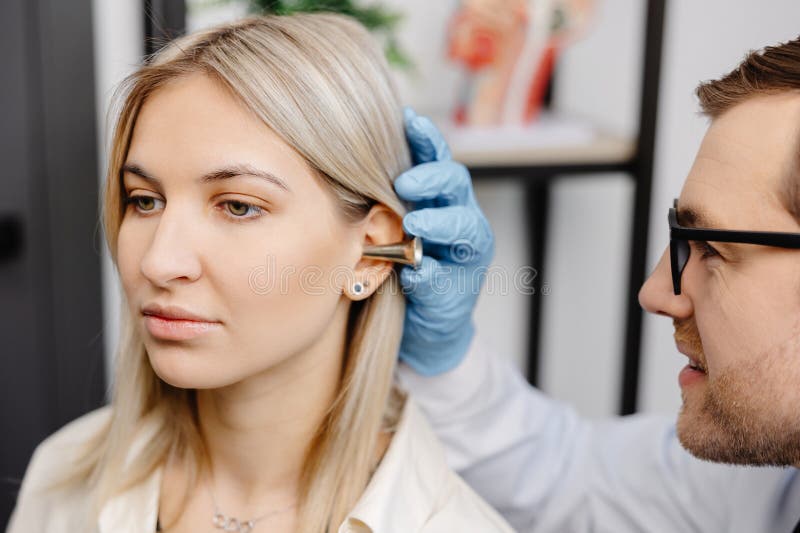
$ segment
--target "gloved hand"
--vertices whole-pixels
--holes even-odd
[[[405,108],[405,129],[415,166],[402,174],[395,180],[394,187],[399,196],[412,204],[413,210],[404,216],[403,225],[406,232],[422,238],[424,255],[421,267],[416,270],[409,266],[403,267],[400,273],[400,282],[407,299],[406,315],[399,357],[422,375],[435,375],[452,369],[461,362],[474,335],[472,313],[485,277],[485,272],[494,254],[494,239],[492,231],[475,198],[468,169],[451,159],[450,150],[441,134],[428,118],[417,115],[411,108]]]

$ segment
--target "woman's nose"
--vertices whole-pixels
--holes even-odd
[[[639,303],[647,311],[651,313],[669,316],[675,318],[689,318],[693,312],[692,300],[682,290],[680,295],[674,294],[669,256],[669,249],[667,248],[662,255],[656,267],[639,291]]]
[[[150,245],[142,258],[140,266],[141,273],[153,284],[160,287],[166,287],[175,280],[184,281],[194,281],[200,276],[201,268],[198,252],[195,245],[198,241],[197,236],[197,225],[192,223],[187,216],[181,217],[178,211],[170,212],[165,208],[161,215],[151,239]]]

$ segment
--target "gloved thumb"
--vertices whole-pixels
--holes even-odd
[[[417,115],[409,106],[404,109],[405,130],[412,156],[415,165],[429,162],[451,160],[450,150],[443,136],[430,119],[426,117]]]

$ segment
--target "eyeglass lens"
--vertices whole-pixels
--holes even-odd
[[[681,279],[682,273],[689,259],[690,251],[690,247],[687,240],[675,238],[671,238],[670,243],[671,267],[673,283],[674,295],[681,295]]]

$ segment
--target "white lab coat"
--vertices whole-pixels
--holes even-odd
[[[603,421],[584,421],[571,408],[548,398],[529,386],[512,364],[475,340],[463,362],[455,369],[440,376],[422,377],[403,364],[398,371],[403,386],[411,391],[445,445],[449,464],[521,533],[610,532],[665,532],[791,533],[800,516],[800,479],[796,468],[740,467],[711,463],[695,458],[682,448],[675,434],[674,418],[646,415],[636,415]]]

